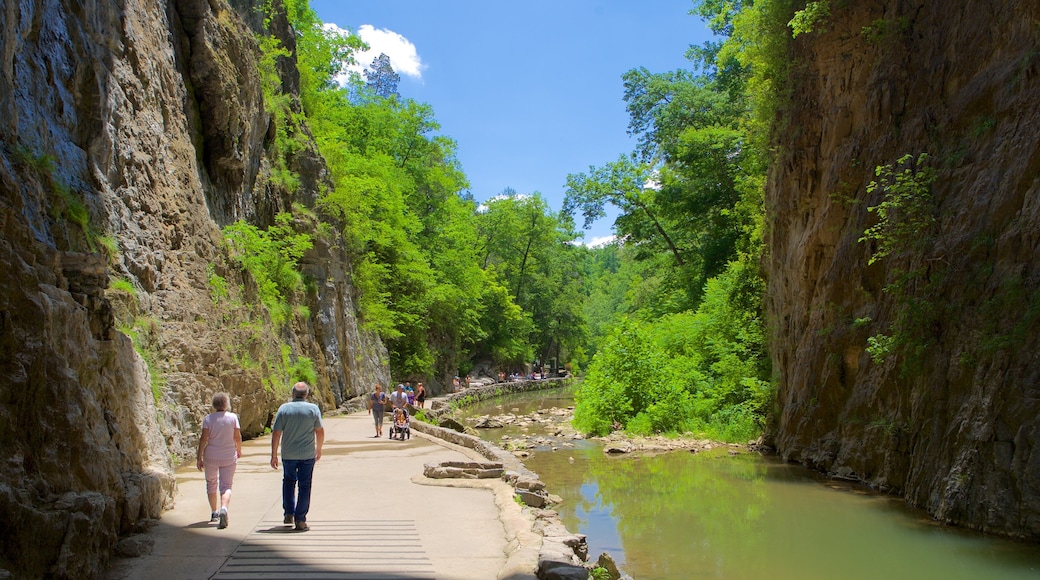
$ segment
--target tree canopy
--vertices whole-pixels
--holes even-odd
[[[473,200],[452,139],[442,134],[431,106],[400,95],[398,76],[383,53],[344,88],[335,81],[363,44],[355,37],[324,29],[304,0],[293,0],[286,9],[298,33],[295,56],[268,42],[266,62],[294,56],[302,70],[299,106],[270,83],[270,107],[278,116],[279,183],[290,190],[301,186],[292,169],[294,154],[305,146],[299,135],[311,134],[330,172],[314,203],[324,230],[331,230],[351,255],[361,323],[384,339],[395,376],[446,378],[484,360],[508,372],[553,359],[588,372],[578,395],[577,426],[598,434],[620,427],[639,432],[694,430],[725,438],[749,437],[763,423],[769,397],[769,367],[762,338],[761,297],[764,286],[757,267],[761,244],[763,161],[756,126],[756,58],[734,48],[730,38],[750,34],[742,3],[699,2],[698,11],[726,40],[689,49],[693,69],[656,73],[636,67],[621,78],[636,147],[613,160],[566,177],[566,196],[560,212],[553,211],[539,193],[509,190],[481,204]],[[615,244],[593,250],[578,244],[573,215],[581,214],[584,228],[605,217],[608,205],[618,209]],[[291,240],[292,231],[278,230],[278,240]],[[237,235],[268,239],[245,228]]]

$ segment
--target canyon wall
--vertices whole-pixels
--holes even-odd
[[[790,105],[781,108],[776,154],[767,190],[768,306],[779,399],[773,438],[781,455],[837,476],[860,480],[901,496],[941,521],[1029,540],[1040,540],[1040,112],[1040,4],[1027,0],[942,2],[891,0],[832,2],[830,15],[788,47]],[[880,237],[864,236],[880,220],[877,205],[891,201]],[[899,164],[901,156],[929,155],[919,163]]]
[[[276,121],[265,108],[257,34],[273,34],[291,49],[295,37],[282,17],[264,21],[259,1],[189,0],[143,3],[114,0],[28,0],[0,2],[0,464],[0,576],[73,578],[98,577],[119,538],[153,522],[173,501],[175,462],[193,458],[200,424],[215,391],[229,392],[246,438],[263,433],[294,378],[287,368],[305,356],[318,374],[313,399],[327,411],[358,395],[376,380],[388,383],[387,355],[378,338],[358,327],[349,263],[336,234],[317,235],[301,266],[307,286],[287,324],[276,326],[258,305],[256,284],[229,256],[220,228],[239,220],[266,228],[279,212],[293,211],[297,230],[315,233],[315,219],[307,212],[328,172],[312,146],[286,160],[303,185],[287,192],[270,180],[270,148]],[[292,95],[299,81],[292,58],[279,62],[282,90]]]

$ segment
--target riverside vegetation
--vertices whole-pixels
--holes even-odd
[[[270,38],[261,42],[268,68],[293,55],[301,69],[299,110],[268,80],[269,111],[279,120],[276,147],[287,159],[296,148],[299,128],[306,124],[331,172],[316,201],[317,233],[339,229],[353,258],[362,324],[380,335],[387,345],[394,374],[438,377],[467,372],[475,360],[490,360],[497,368],[521,367],[532,360],[566,362],[575,373],[587,367],[586,385],[578,396],[578,428],[598,435],[620,427],[638,434],[691,431],[732,441],[757,437],[765,424],[771,392],[762,318],[763,282],[756,265],[761,254],[763,151],[755,147],[751,86],[756,66],[718,67],[725,42],[691,51],[691,58],[705,73],[631,71],[623,77],[632,133],[639,137],[639,149],[586,174],[570,175],[563,212],[553,213],[538,193],[506,190],[479,209],[473,198],[457,195],[467,184],[450,139],[440,135],[431,107],[400,95],[397,76],[384,55],[343,87],[334,81],[359,47],[357,38],[325,29],[305,0],[285,2],[286,13],[298,35],[294,54]],[[308,245],[307,235],[289,230],[294,218],[284,213],[266,231],[241,222],[225,228],[236,260],[256,278],[261,300],[275,321],[285,320],[286,302],[301,285],[291,269]],[[596,249],[579,246],[572,216],[580,211],[589,225],[609,202],[622,210],[616,233],[627,242]],[[288,185],[300,182],[287,160],[277,177]],[[721,16],[707,3],[699,8],[704,17]],[[661,185],[656,189],[642,186],[650,177]]]

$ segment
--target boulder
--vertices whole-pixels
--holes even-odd
[[[465,433],[467,428],[454,418],[450,417],[445,417],[440,419],[438,423],[439,426],[444,428],[451,429],[460,433]]]
[[[541,480],[530,477],[519,477],[515,483],[515,487],[518,489],[522,489],[532,491],[540,491],[545,489],[545,484]]]
[[[143,534],[140,534],[124,538],[116,544],[115,551],[118,556],[135,558],[151,553],[154,547],[154,539]]]
[[[618,580],[622,577],[616,563],[612,556],[608,552],[603,552],[598,558],[596,563],[597,567],[605,569],[607,571],[609,580]]]
[[[546,496],[540,494],[532,491],[520,489],[516,489],[516,495],[525,505],[538,508],[545,506],[547,502]]]
[[[632,444],[627,441],[617,441],[606,443],[603,448],[604,453],[609,454],[622,454],[629,453],[632,449]]]
[[[449,461],[438,464],[428,463],[424,465],[424,476],[433,479],[448,479],[452,478],[473,479],[487,479],[502,478],[504,471],[502,464],[497,462],[478,462]]]
[[[478,423],[473,426],[478,429],[482,429],[503,428],[505,423],[496,419],[486,418],[482,418]]]

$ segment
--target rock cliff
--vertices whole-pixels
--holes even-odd
[[[261,433],[288,392],[286,365],[307,356],[317,372],[316,401],[327,410],[362,392],[375,380],[387,381],[386,351],[378,339],[358,327],[348,260],[334,236],[318,236],[302,264],[308,288],[290,322],[276,329],[257,304],[255,283],[229,258],[220,228],[241,219],[262,228],[299,203],[295,225],[305,232],[314,225],[306,213],[327,173],[312,146],[286,160],[304,184],[295,192],[284,191],[269,178],[273,118],[264,107],[257,35],[273,34],[291,48],[294,36],[283,18],[263,19],[259,1],[191,0],[145,3],[116,0],[31,0],[0,3],[0,461],[0,576],[73,578],[98,577],[117,539],[158,517],[174,495],[173,463],[194,454],[200,424],[214,392],[228,391],[247,438]],[[279,62],[283,90],[291,94],[298,82],[292,58]],[[226,281],[223,293],[214,293],[214,280]]]
[[[1040,4],[1028,0],[943,2],[880,0],[872,2],[831,2],[831,16],[790,44],[790,107],[785,109],[767,192],[769,309],[772,323],[772,354],[779,381],[779,408],[774,441],[781,455],[838,476],[863,480],[928,510],[938,520],[1036,541],[1040,535],[1040,249]],[[867,229],[879,223],[878,205],[893,201],[882,237],[861,242]],[[900,166],[900,157],[928,153],[925,163]],[[878,165],[907,170],[902,186]],[[892,252],[869,265],[870,258],[886,247]],[[909,233],[894,229],[900,224],[914,227]]]

